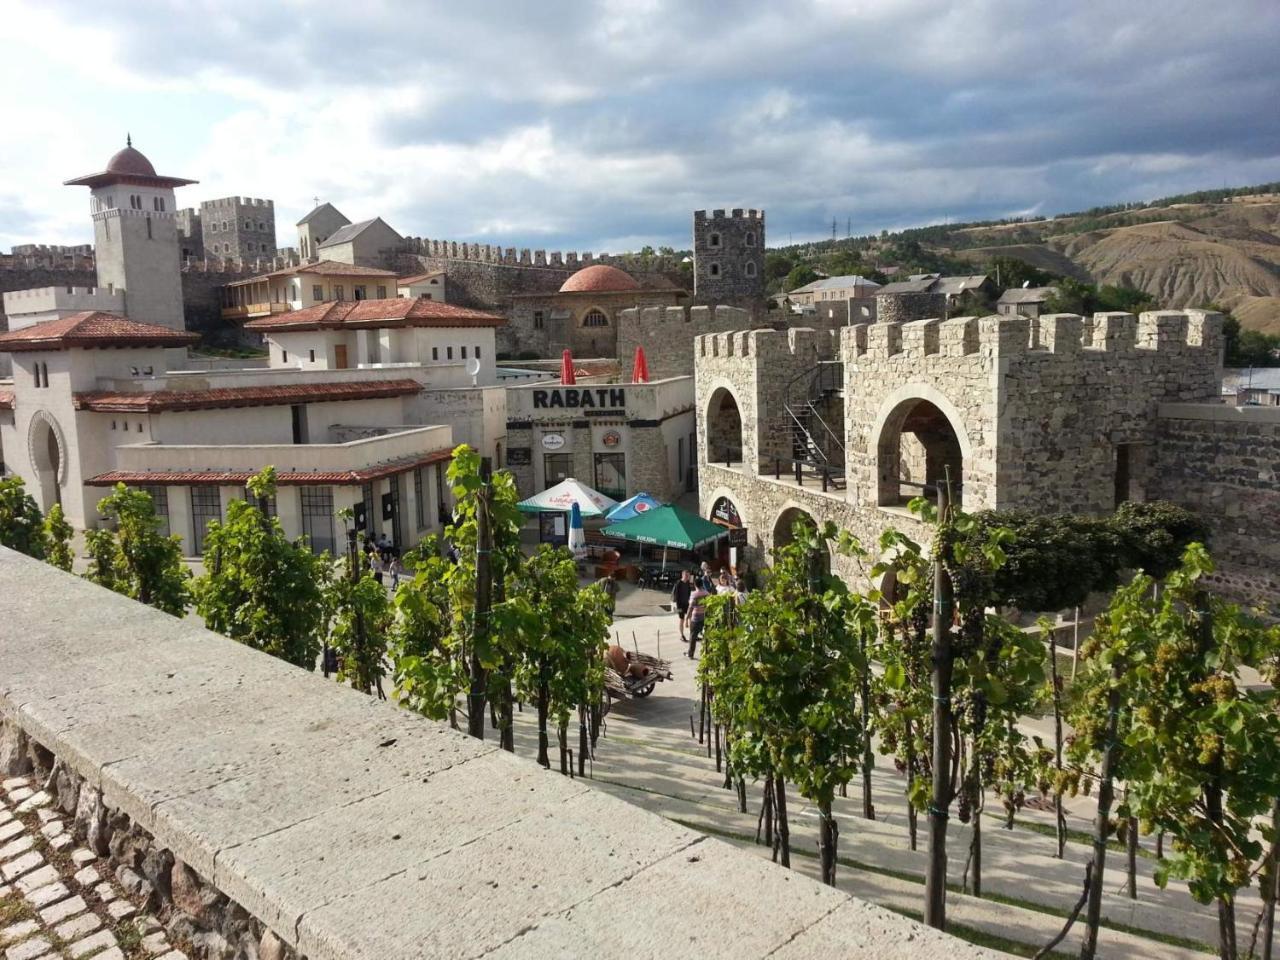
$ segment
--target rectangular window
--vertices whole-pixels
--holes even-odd
[[[594,458],[595,488],[600,492],[616,500],[625,500],[627,496],[626,489],[625,453],[595,453]]]
[[[287,364],[288,360],[288,354],[286,350],[282,350],[282,362]]]
[[[477,360],[481,358],[481,348],[478,344],[474,349],[474,356]]]
[[[313,285],[312,290],[312,299],[317,302],[324,301],[323,288],[321,285]]]
[[[385,285],[379,285],[377,288],[377,299],[385,299],[387,296],[386,289],[387,289]]]
[[[334,299],[337,301],[345,301],[345,296],[343,285],[334,285]]]
[[[432,347],[432,361],[439,361],[439,347]]]
[[[464,344],[461,348],[461,359],[467,359],[467,348]]]
[[[364,483],[361,488],[362,502],[365,513],[365,526],[362,528],[367,535],[372,536],[375,529],[374,500],[373,487],[372,483]]]
[[[573,457],[571,453],[544,454],[544,489],[549,488],[573,475]]]
[[[168,488],[160,485],[142,485],[136,488],[149,495],[158,522],[157,527],[159,533],[166,537],[170,535]]]
[[[453,360],[453,347],[449,345],[446,349],[446,356],[448,360]]]
[[[416,508],[416,521],[418,530],[422,530],[427,527],[424,497],[423,467],[419,467],[414,470],[414,492]]]
[[[311,349],[309,352],[309,362],[314,363],[316,358],[315,355],[315,349]]]
[[[353,298],[358,301],[367,299],[366,287],[363,285],[357,285],[353,287]]]
[[[305,444],[309,442],[306,413],[306,407],[302,404],[291,405],[292,435],[294,444]]]
[[[192,535],[192,556],[203,556],[208,523],[221,520],[219,488],[215,486],[192,486],[191,491]]]
[[[318,553],[326,551],[333,555],[337,552],[334,531],[334,512],[332,488],[323,486],[304,486],[299,489],[301,509],[301,528],[313,552]]]
[[[544,311],[539,310],[534,312],[533,317],[534,330],[542,330],[544,327],[544,320],[545,316]]]

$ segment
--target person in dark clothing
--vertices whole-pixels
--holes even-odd
[[[689,600],[694,588],[692,576],[688,570],[683,570],[679,580],[674,584],[671,595],[671,599],[678,618],[681,642],[686,642],[685,621],[689,605]]]

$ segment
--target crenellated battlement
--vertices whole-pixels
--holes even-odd
[[[743,220],[764,221],[765,214],[764,210],[733,208],[727,217],[725,209],[713,209],[709,217],[706,210],[698,210],[694,212],[695,223],[729,220]]]
[[[1183,358],[1193,365],[1213,362],[1222,347],[1222,315],[1211,311],[1151,311],[1136,317],[1128,313],[1099,313],[1087,318],[1072,314],[1050,314],[1035,318],[1016,316],[957,317],[945,320],[933,319],[855,325],[840,329],[841,354],[848,360],[861,357],[915,359],[931,356],[958,357],[981,353],[1006,359],[1054,356],[1080,359],[1155,356],[1175,362]]]
[[[426,257],[505,266],[526,267],[572,272],[595,263],[602,263],[640,272],[669,272],[679,269],[679,262],[673,257],[649,257],[641,258],[637,255],[596,254],[590,251],[550,251],[539,249],[507,247],[498,244],[462,242],[414,237],[406,237],[401,247],[401,252]]]
[[[234,196],[202,201],[201,208],[207,208],[227,210],[245,207],[270,208],[275,207],[272,199],[265,199]]]

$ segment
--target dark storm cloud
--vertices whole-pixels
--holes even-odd
[[[532,128],[546,131],[553,157],[574,157],[578,168],[500,170],[430,194],[373,174],[365,194],[393,197],[380,212],[405,232],[483,239],[489,224],[510,224],[512,244],[592,246],[616,238],[647,238],[684,247],[693,206],[756,206],[768,209],[771,242],[826,234],[833,216],[858,232],[942,218],[969,219],[1033,210],[1054,212],[1250,178],[1280,178],[1280,6],[1273,0],[1055,3],[1017,0],[750,3],[628,2],[273,4],[175,5],[155,0],[109,5],[55,0],[66,16],[111,32],[120,58],[145,76],[245,81],[280,98],[359,94],[374,108],[373,143],[347,142],[336,116],[331,148],[315,160],[309,183],[329,177],[340,192],[344,151],[430,147],[484,149]],[[297,194],[290,184],[262,183],[244,188],[267,196]]]

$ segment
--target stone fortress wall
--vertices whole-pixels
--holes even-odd
[[[643,930],[643,954],[787,959],[838,955],[856,960],[993,960],[996,956],[592,789],[589,779],[570,780],[454,730],[280,661],[1,547],[0,592],[10,599],[0,640],[0,776],[35,776],[48,800],[73,817],[73,832],[166,927],[169,938],[198,960],[227,957],[324,960],[459,955],[502,957],[633,957],[637,942],[619,931]]]
[[[632,308],[618,312],[617,357],[628,372],[637,346],[643,345],[652,380],[691,375],[694,371],[694,339],[704,335],[763,326],[763,321],[754,319],[750,310],[728,305],[699,305],[695,306],[649,307]]]
[[[1222,317],[1207,311],[1160,311],[1134,315],[954,318],[856,325],[839,331],[839,355],[843,362],[843,424],[847,487],[822,493],[811,478],[806,488],[773,476],[772,457],[790,458],[790,439],[781,407],[785,385],[821,354],[825,334],[797,329],[784,334],[759,331],[698,337],[696,366],[702,508],[705,514],[720,494],[753,511],[749,533],[759,563],[774,545],[775,521],[791,505],[822,519],[833,519],[871,544],[886,525],[918,529],[893,498],[885,499],[886,476],[899,476],[899,439],[906,443],[909,416],[919,416],[922,402],[954,432],[946,457],[955,464],[964,507],[1100,514],[1114,509],[1121,484],[1124,499],[1168,499],[1204,513],[1214,530],[1224,583],[1235,580],[1237,596],[1258,579],[1275,584],[1272,547],[1235,543],[1226,526],[1230,511],[1247,516],[1275,508],[1275,460],[1266,453],[1280,435],[1280,421],[1188,426],[1186,414],[1173,427],[1168,410],[1190,408],[1218,417],[1225,408],[1218,403]],[[741,418],[744,467],[729,468],[707,461],[713,395],[722,387],[732,395]]]

